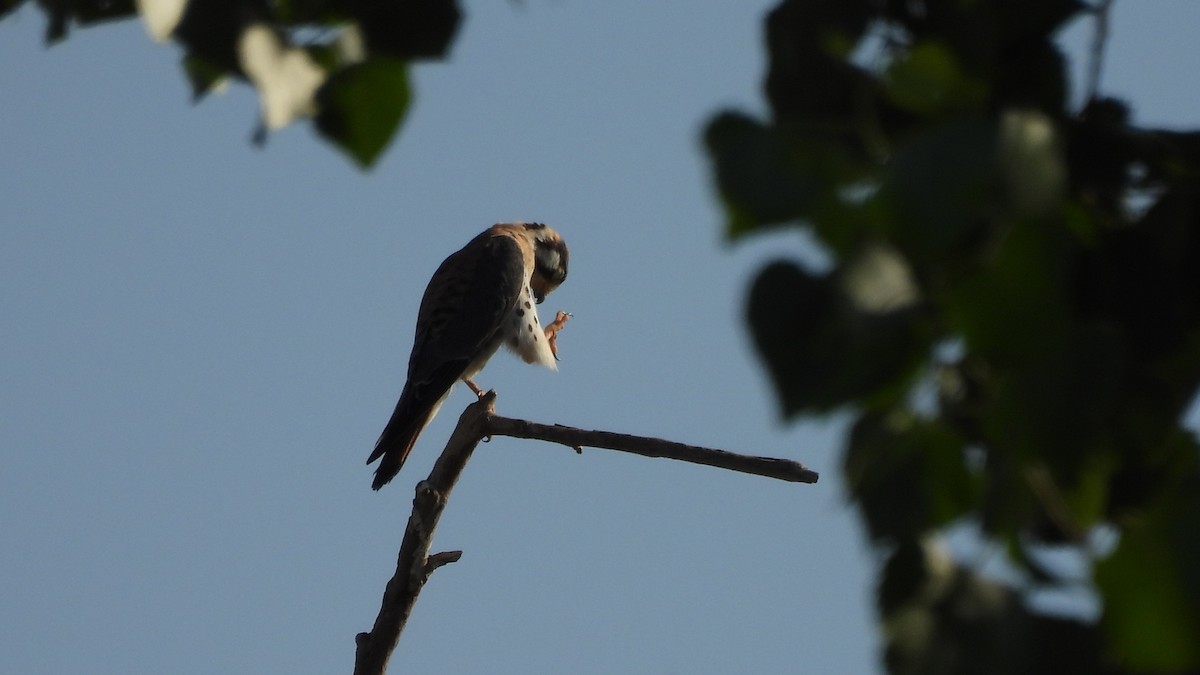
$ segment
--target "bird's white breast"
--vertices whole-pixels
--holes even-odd
[[[526,285],[505,322],[506,345],[515,352],[527,363],[537,363],[556,370],[556,361],[547,340],[537,314],[537,308],[531,289]]]

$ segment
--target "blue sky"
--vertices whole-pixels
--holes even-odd
[[[400,391],[421,291],[439,261],[493,221],[519,219],[547,221],[564,235],[572,249],[571,278],[543,307],[576,313],[560,340],[560,372],[534,369],[502,353],[477,380],[498,390],[500,414],[798,459],[823,474],[813,487],[596,450],[577,455],[557,446],[499,438],[477,451],[443,518],[434,549],[463,549],[463,559],[434,574],[401,641],[395,663],[414,671],[520,673],[876,672],[878,642],[871,605],[875,561],[840,490],[838,420],[782,425],[741,321],[743,296],[753,271],[772,257],[812,254],[798,232],[727,246],[698,135],[706,118],[726,106],[761,112],[761,18],[772,2],[542,2],[472,2],[449,61],[415,68],[416,103],[399,137],[373,172],[363,175],[300,123],[271,136],[265,150],[250,145],[258,104],[244,85],[191,107],[174,45],[155,45],[136,21],[80,31],[50,50],[42,45],[43,17],[28,7],[0,24],[0,372],[0,647],[4,671],[26,673],[348,673],[357,632],[369,629],[394,562],[415,482],[425,476],[470,392],[458,388],[395,482],[374,494],[364,462]],[[1103,90],[1133,100],[1140,123],[1200,127],[1196,2],[1117,3]],[[1089,34],[1080,26],[1067,40],[1077,48]]]

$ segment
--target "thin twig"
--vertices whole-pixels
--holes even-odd
[[[1095,22],[1095,30],[1091,46],[1091,57],[1086,88],[1086,95],[1083,105],[1097,98],[1101,80],[1105,47],[1109,33],[1109,13],[1114,0],[1100,0],[1091,9]]]
[[[547,425],[522,420],[490,415],[486,421],[485,427],[488,434],[540,440],[561,444],[579,451],[583,446],[621,451],[645,456],[678,460],[793,482],[817,483],[818,473],[808,469],[798,462],[779,458],[743,455],[721,450],[688,445],[656,438],[601,431],[585,430],[559,425]]]
[[[462,551],[447,551],[429,555],[426,559],[426,563],[424,569],[425,574],[430,574],[440,567],[460,560],[462,556]]]

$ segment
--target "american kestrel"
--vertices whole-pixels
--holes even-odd
[[[408,378],[394,411],[366,463],[382,458],[371,486],[376,491],[397,475],[424,427],[430,422],[456,382],[461,379],[479,396],[484,392],[471,380],[503,343],[518,354],[525,362],[542,364],[556,371],[553,333],[565,318],[561,316],[553,329],[544,333],[535,307],[567,277],[568,249],[560,235],[542,223],[498,223],[480,234],[440,264],[426,288],[419,307],[414,343],[409,361]]]

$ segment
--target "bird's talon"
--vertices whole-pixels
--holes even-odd
[[[557,333],[562,330],[566,323],[574,314],[559,310],[556,314],[555,320],[544,328],[544,332],[551,352],[556,361],[560,360],[557,354]]]
[[[479,386],[470,379],[464,379],[464,381],[467,385],[474,393],[477,397],[482,398],[485,393]]]

